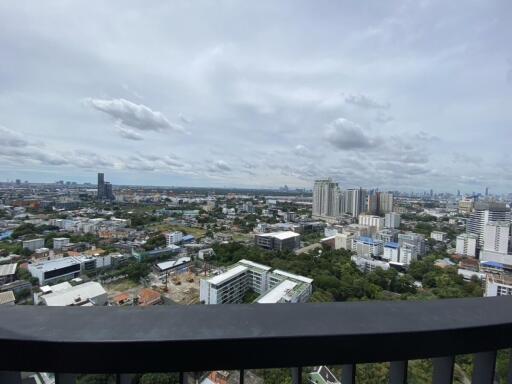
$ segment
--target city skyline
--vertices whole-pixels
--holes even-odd
[[[328,175],[345,187],[380,185],[383,189],[480,191],[488,184],[494,193],[512,191],[512,180],[502,166],[511,160],[506,138],[512,118],[508,105],[512,90],[512,60],[508,46],[511,29],[508,20],[512,5],[507,2],[470,2],[464,7],[439,1],[357,4],[316,4],[289,2],[262,5],[222,2],[222,7],[204,1],[195,4],[154,2],[151,7],[122,2],[57,4],[36,4],[23,1],[0,5],[0,46],[4,53],[0,79],[4,87],[0,99],[0,153],[3,163],[0,168],[5,178],[47,181],[70,177],[79,181],[92,181],[99,167],[120,184],[252,187],[309,187],[316,178]],[[311,28],[311,14],[323,22]]]

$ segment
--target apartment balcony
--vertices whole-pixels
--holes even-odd
[[[322,304],[311,304],[156,306],[148,308],[127,307],[60,307],[20,306],[0,308],[0,383],[19,383],[21,371],[40,372],[55,372],[58,383],[73,383],[75,373],[116,373],[119,383],[128,382],[131,373],[154,372],[180,372],[184,382],[188,372],[286,367],[291,369],[294,383],[300,383],[302,367],[320,365],[342,365],[342,384],[354,383],[355,364],[374,362],[390,362],[390,383],[403,383],[407,381],[407,362],[414,359],[433,358],[433,383],[452,383],[454,356],[461,354],[474,354],[472,383],[493,383],[496,350],[512,347],[512,297],[442,300],[419,302],[357,302]]]

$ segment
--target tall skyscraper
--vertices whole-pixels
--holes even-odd
[[[111,182],[105,182],[103,173],[98,173],[97,195],[97,199],[100,200],[114,200],[115,198],[113,194]]]
[[[393,207],[394,199],[393,194],[389,192],[380,192],[379,195],[379,213],[382,214],[389,213],[393,211]]]
[[[98,173],[97,178],[98,179],[97,184],[97,198],[100,199],[104,199],[105,197],[105,189],[104,174],[102,173]]]
[[[313,208],[312,213],[314,217],[334,217],[340,215],[341,203],[341,193],[337,183],[333,182],[331,178],[328,179],[316,180],[313,189]]]
[[[349,189],[345,191],[344,199],[345,201],[345,213],[349,213],[353,217],[358,217],[362,213],[367,211],[368,198],[368,194],[367,190],[360,188],[356,189]]]
[[[510,222],[510,210],[507,208],[505,203],[495,202],[476,202],[474,206],[474,210],[470,215],[467,225],[467,233],[471,233],[478,236],[477,246],[480,250],[483,246],[484,240],[484,233],[485,225],[490,222],[501,221],[505,221]]]

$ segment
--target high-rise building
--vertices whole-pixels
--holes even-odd
[[[374,227],[376,232],[379,231],[384,228],[384,222],[385,222],[384,218],[378,216],[372,215],[361,214],[358,218],[358,224],[367,226]]]
[[[340,215],[341,211],[341,192],[339,189],[338,184],[332,181],[329,177],[328,179],[316,180],[313,189],[313,208],[312,213],[314,217],[335,217]]]
[[[457,236],[456,241],[456,254],[463,256],[476,257],[476,249],[478,238],[478,236],[474,234],[465,233]]]
[[[112,186],[110,182],[105,182],[103,173],[98,173],[97,192],[97,196],[98,200],[114,200],[114,194],[113,196]]]
[[[367,190],[360,188],[356,189],[349,189],[345,191],[344,197],[345,213],[349,213],[353,217],[358,217],[362,213],[367,211],[368,195]]]
[[[484,227],[483,251],[495,252],[505,254],[509,253],[508,252],[509,245],[510,221],[500,221],[496,222],[488,222]]]
[[[471,214],[467,224],[467,233],[478,235],[477,248],[481,249],[483,247],[484,239],[484,228],[487,223],[493,221],[505,221],[510,222],[510,210],[507,208],[505,203],[495,202],[476,202],[474,206],[474,210]]]
[[[393,212],[393,194],[388,192],[380,192],[379,195],[379,207],[378,209],[380,214],[386,213]]]
[[[104,177],[104,173],[98,173],[97,178],[98,179],[97,184],[97,198],[100,199],[100,200],[105,198],[105,188]]]
[[[385,227],[388,228],[399,228],[400,226],[400,214],[392,212],[390,212],[385,214]]]

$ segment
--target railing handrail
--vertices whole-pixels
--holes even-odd
[[[445,356],[495,350],[512,346],[512,297],[434,300],[430,301],[384,301],[311,304],[279,304],[156,306],[147,308],[131,307],[54,307],[28,306],[0,307],[0,370],[67,372],[94,373],[181,371],[197,371],[219,369],[262,368],[360,363],[369,362],[404,360]]]

